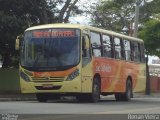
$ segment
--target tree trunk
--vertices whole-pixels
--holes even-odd
[[[63,21],[64,15],[66,11],[70,4],[71,0],[67,0],[65,4],[61,10],[60,13],[58,20],[58,23],[62,23]]]
[[[67,23],[70,15],[70,13],[73,8],[78,1],[79,0],[75,0],[70,6],[68,9],[66,16],[64,20],[65,23]]]

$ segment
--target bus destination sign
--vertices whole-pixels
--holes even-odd
[[[48,38],[49,37],[74,37],[75,35],[75,31],[67,30],[65,31],[34,31],[33,33],[33,37],[39,38],[43,37],[47,38],[46,37]]]

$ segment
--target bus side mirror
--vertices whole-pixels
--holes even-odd
[[[86,47],[84,48],[89,49],[90,45],[89,39],[88,36],[85,36]]]
[[[19,36],[17,36],[15,44],[15,49],[18,50],[20,49],[20,43],[22,42],[23,36],[21,35]]]
[[[82,48],[83,54],[82,55],[83,57],[87,57],[87,51],[89,50],[90,46],[90,42],[88,36],[83,36],[82,41]]]

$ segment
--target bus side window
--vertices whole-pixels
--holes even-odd
[[[122,51],[121,41],[120,38],[115,37],[114,40],[114,50],[115,58],[118,59],[122,59],[123,58]]]
[[[137,42],[133,42],[134,49],[133,53],[134,61],[136,62],[140,62],[141,60],[139,59],[141,59],[140,55],[141,57],[140,53],[140,49],[139,44],[141,44]]]
[[[144,44],[142,43],[140,44],[141,56],[141,62],[144,63],[145,63],[145,57],[144,48]]]
[[[111,36],[105,35],[103,35],[103,41],[104,55],[103,53],[104,57],[112,58],[113,56],[112,52],[113,54],[112,50],[113,51],[112,47],[113,49],[111,41]]]
[[[124,42],[124,46],[125,56],[125,60],[130,61],[131,61],[131,48],[130,41],[126,40],[122,41]]]
[[[93,55],[96,57],[98,57],[102,56],[101,50],[102,52],[101,47],[101,40],[100,33],[91,32],[91,42],[93,51]]]

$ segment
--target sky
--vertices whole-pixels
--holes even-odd
[[[78,15],[80,16],[70,17],[70,19],[69,19],[71,23],[76,24],[89,25],[90,20],[90,16],[87,18],[86,16],[82,16]]]
[[[88,13],[87,16],[84,12],[84,14],[75,16],[74,17],[70,17],[70,19],[69,19],[71,23],[77,24],[88,25],[89,25],[90,19],[91,21],[91,17]],[[92,5],[92,6],[97,4],[98,1],[101,1],[99,0],[79,0],[79,3],[78,1],[76,5],[79,6],[79,9],[85,10],[87,10],[85,9],[90,10],[90,6]]]

